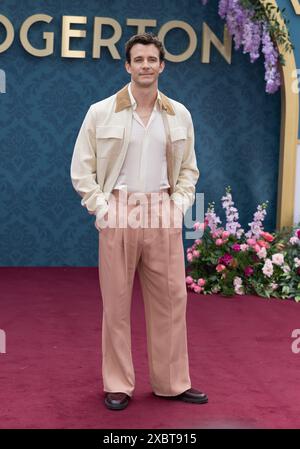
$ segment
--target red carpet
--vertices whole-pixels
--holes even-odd
[[[6,332],[6,354],[0,354],[0,428],[149,428],[300,428],[300,354],[291,352],[292,330],[300,327],[300,305],[292,301],[268,300],[256,297],[242,297],[226,298],[214,296],[200,296],[189,293],[187,316],[191,380],[193,387],[205,391],[209,397],[209,403],[204,405],[192,404],[156,398],[152,395],[148,377],[144,314],[138,279],[135,284],[132,312],[133,353],[136,376],[136,391],[126,411],[108,411],[103,404],[101,369],[101,301],[97,268],[0,268],[1,291],[0,314],[0,328]]]

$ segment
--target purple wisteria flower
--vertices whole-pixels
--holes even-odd
[[[219,0],[218,7],[218,13],[221,18],[225,20],[229,33],[233,37],[234,45],[236,50],[242,47],[244,53],[249,53],[251,64],[260,57],[260,47],[264,57],[265,77],[267,93],[273,93],[277,91],[281,84],[281,78],[279,70],[279,52],[275,47],[269,32],[268,22],[254,19],[254,10],[242,6],[239,0]],[[207,0],[202,0],[203,5],[207,5]]]
[[[265,71],[266,91],[269,93],[273,93],[277,91],[281,84],[281,80],[280,75],[278,71],[278,64],[279,54],[272,41],[269,34],[267,25],[265,23],[263,26],[263,31],[262,40],[263,44],[262,51],[265,57],[265,63],[264,61]]]

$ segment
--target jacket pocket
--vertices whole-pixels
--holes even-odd
[[[96,126],[96,138],[97,152],[97,156],[101,158],[106,158],[113,154],[120,151],[122,146],[125,128],[124,126],[103,125]]]
[[[172,146],[173,154],[175,158],[182,159],[184,151],[186,146],[188,134],[187,136],[187,128],[185,127],[176,127],[174,128],[170,128],[170,137]]]
[[[172,142],[174,142],[180,140],[186,140],[187,138],[187,128],[185,127],[177,127],[173,128],[170,128],[170,137]]]

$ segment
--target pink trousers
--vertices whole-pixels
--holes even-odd
[[[135,377],[131,349],[131,307],[133,282],[136,268],[140,279],[145,310],[145,314],[150,382],[154,393],[164,396],[178,395],[191,387],[187,346],[186,313],[187,294],[185,280],[184,251],[182,237],[182,216],[180,211],[170,198],[166,191],[159,192],[154,200],[149,201],[150,194],[145,194],[134,204],[129,204],[128,193],[126,199],[117,189],[112,192],[116,202],[109,201],[109,213],[117,218],[115,224],[103,228],[99,233],[99,279],[103,306],[102,329],[102,378],[105,392],[123,392],[132,397],[135,386]],[[137,211],[135,216],[144,217],[144,222],[140,221],[140,226],[128,226],[129,214]],[[179,219],[180,224],[177,228],[172,218],[169,226],[165,226],[164,218],[169,212]],[[156,217],[156,227],[150,226],[150,217]],[[127,207],[127,216],[124,212],[123,207]]]

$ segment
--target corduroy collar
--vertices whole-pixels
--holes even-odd
[[[126,108],[131,107],[132,105],[128,90],[128,85],[130,84],[128,84],[120,90],[116,95],[116,103],[115,112],[119,112]],[[158,101],[160,104],[161,108],[171,115],[175,115],[175,112],[173,107],[168,99],[163,93],[159,91]]]

